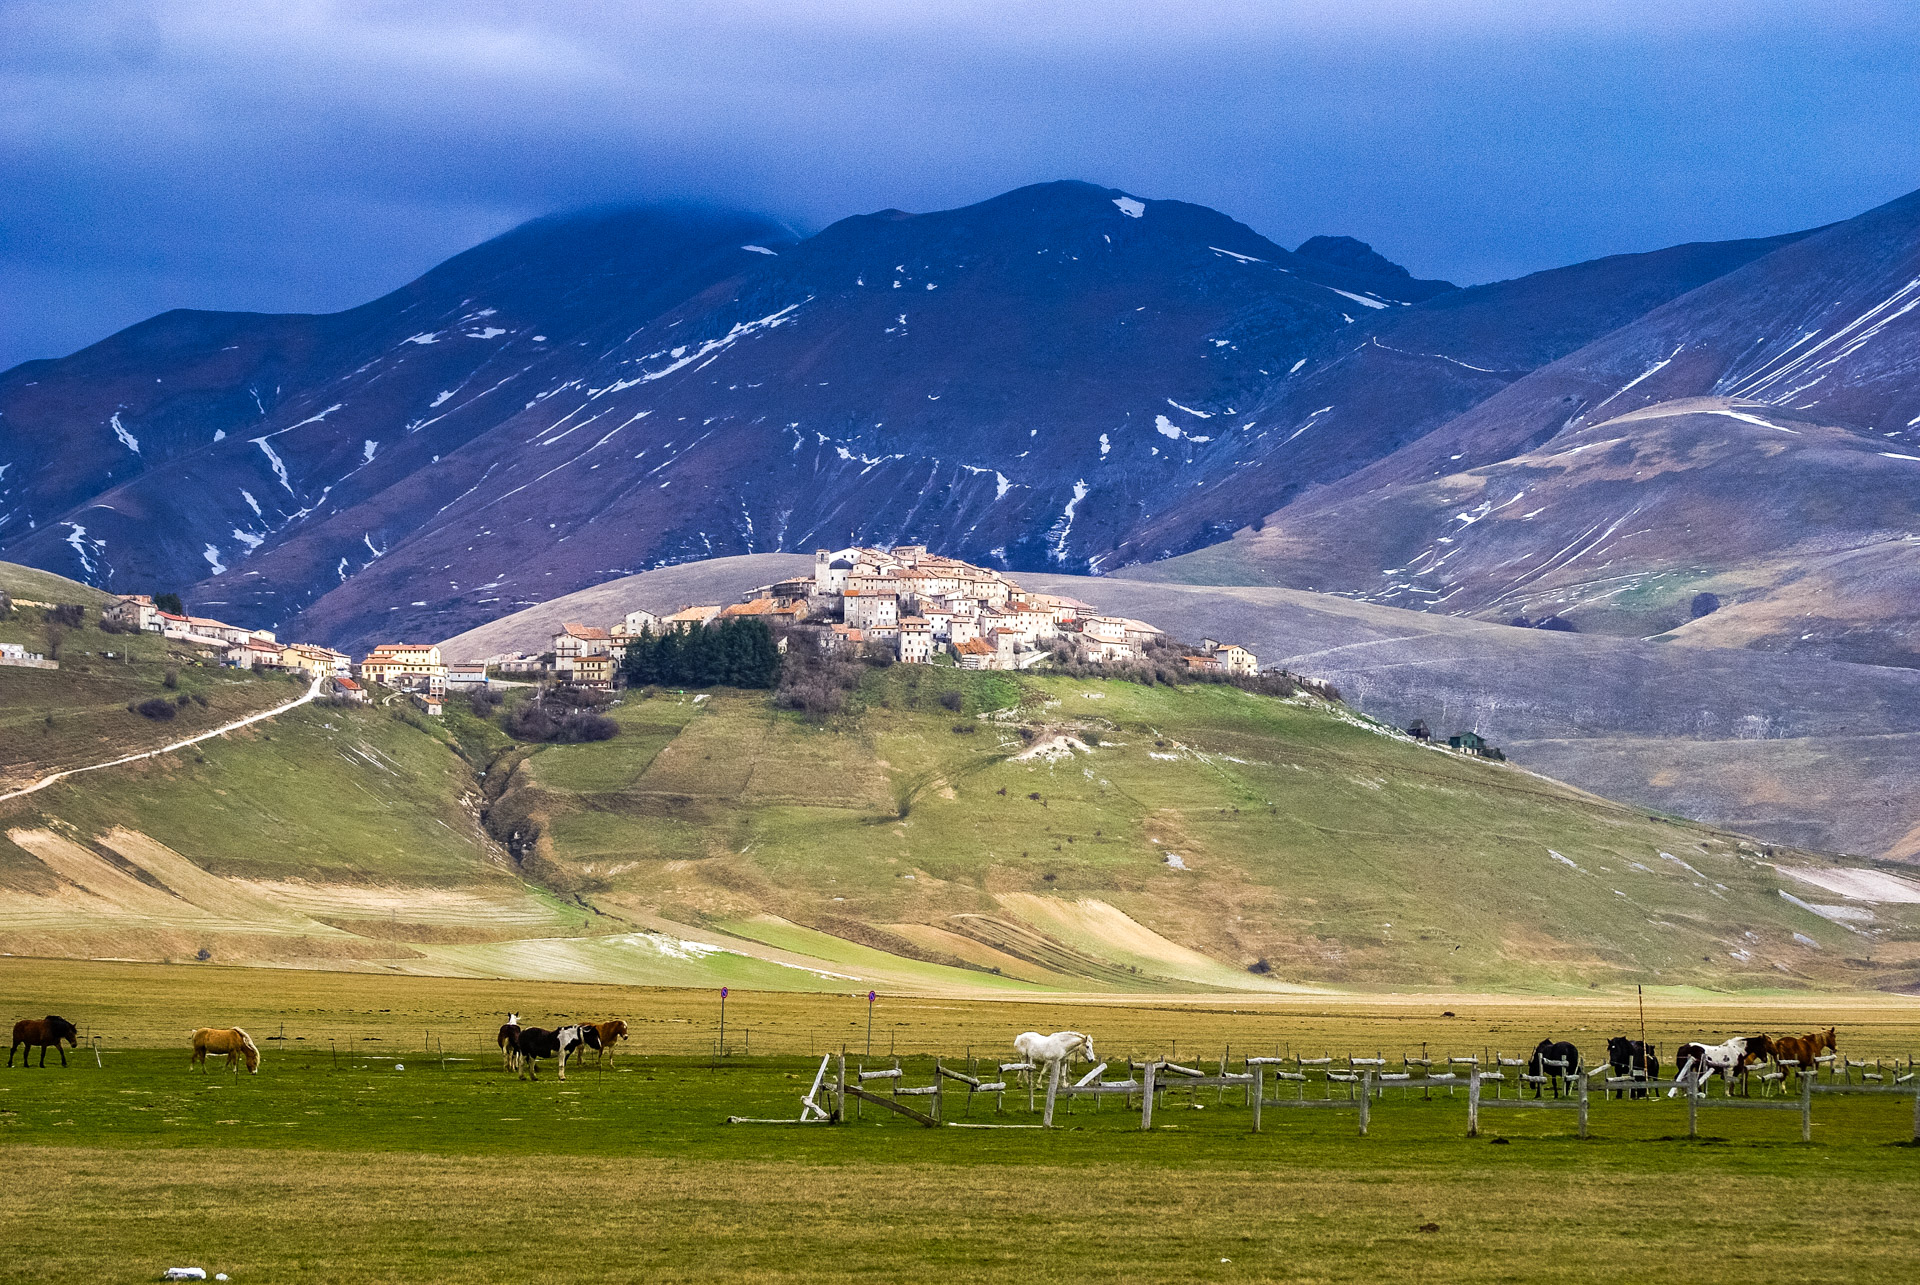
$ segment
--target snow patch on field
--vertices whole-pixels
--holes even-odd
[[[1043,737],[1035,741],[1033,745],[1013,757],[1012,761],[1021,762],[1044,761],[1050,763],[1072,760],[1075,752],[1091,752],[1091,747],[1076,737],[1066,733],[1061,733]]]
[[[1886,872],[1860,869],[1837,869],[1795,868],[1775,866],[1780,873],[1795,880],[1850,899],[1875,903],[1900,904],[1920,904],[1920,882]]]
[[[1136,199],[1124,197],[1114,198],[1113,202],[1123,215],[1133,218],[1139,218],[1143,216],[1145,209],[1144,203]]]
[[[1813,904],[1805,901],[1783,890],[1779,890],[1779,897],[1791,904],[1823,918],[1849,927],[1857,923],[1872,923],[1875,917],[1872,911],[1863,908]]]

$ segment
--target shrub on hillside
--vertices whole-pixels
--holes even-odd
[[[11,615],[13,608],[12,598],[4,591],[0,591],[0,619],[5,619]]]
[[[180,596],[176,593],[169,592],[153,595],[153,601],[156,608],[161,611],[178,616],[186,615],[186,608]]]
[[[507,719],[507,731],[518,739],[559,743],[581,743],[607,740],[618,734],[619,726],[613,720],[586,707],[576,707],[541,696],[520,706]]]
[[[177,667],[168,667],[163,678],[163,686],[169,690],[177,690],[179,683],[179,672]]]
[[[472,691],[466,698],[474,715],[482,719],[490,718],[503,702],[504,698],[499,693],[483,688]]]
[[[829,636],[821,628],[798,627],[787,634],[788,647],[781,664],[776,699],[782,707],[801,711],[810,718],[818,720],[843,710],[866,667],[857,659],[827,650],[824,644]]]
[[[172,701],[158,697],[134,704],[129,704],[129,711],[155,721],[170,721],[177,715],[177,708]]]
[[[78,628],[83,626],[85,613],[84,607],[78,604],[59,604],[48,609],[47,617],[50,622],[69,628]]]
[[[944,708],[952,712],[960,712],[963,702],[963,694],[957,690],[949,690],[941,694],[939,701]]]

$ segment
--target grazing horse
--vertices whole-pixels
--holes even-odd
[[[1045,1036],[1029,1031],[1017,1036],[1013,1044],[1020,1057],[1037,1069],[1043,1069],[1051,1076],[1053,1065],[1060,1064],[1063,1074],[1077,1052],[1090,1063],[1098,1060],[1090,1037],[1077,1031],[1061,1031]]]
[[[23,1019],[14,1025],[7,1067],[12,1067],[14,1052],[25,1045],[26,1051],[21,1058],[23,1067],[27,1065],[33,1048],[37,1046],[40,1050],[40,1066],[44,1067],[47,1049],[51,1045],[59,1054],[62,1067],[67,1065],[63,1042],[77,1047],[77,1028],[70,1022],[60,1016],[50,1015],[42,1019]]]
[[[522,1028],[519,1033],[517,1048],[520,1078],[537,1080],[537,1062],[543,1058],[558,1058],[558,1078],[564,1082],[567,1056],[577,1046],[585,1042],[585,1027],[578,1023],[553,1030],[535,1027]]]
[[[497,1038],[503,1061],[503,1071],[512,1071],[516,1069],[520,1031],[519,1013],[509,1013],[507,1022],[500,1027]]]
[[[1676,1097],[1684,1086],[1704,1093],[1705,1084],[1717,1073],[1724,1077],[1730,1095],[1733,1080],[1747,1062],[1747,1037],[1736,1037],[1714,1046],[1706,1046],[1696,1043],[1683,1044],[1676,1055],[1675,1086],[1669,1090],[1668,1098]]]
[[[1659,1077],[1660,1063],[1651,1045],[1624,1037],[1614,1037],[1608,1041],[1609,1062],[1617,1077],[1627,1077],[1639,1072],[1643,1078],[1651,1080]],[[1634,1099],[1649,1097],[1649,1090],[1637,1087],[1630,1090],[1622,1090]]]
[[[228,1070],[236,1070],[237,1062],[243,1058],[249,1074],[257,1073],[260,1061],[260,1052],[245,1030],[237,1028],[198,1028],[191,1032],[193,1053],[190,1062],[190,1069],[197,1064],[205,1074],[208,1054],[226,1056]]]
[[[1570,1083],[1579,1066],[1580,1055],[1576,1046],[1568,1042],[1543,1039],[1533,1052],[1528,1064],[1527,1073],[1534,1077],[1548,1076],[1556,1098],[1562,1096],[1562,1078]],[[1535,1082],[1536,1098],[1542,1097],[1541,1085]]]
[[[613,1060],[616,1045],[619,1041],[628,1037],[628,1024],[623,1020],[616,1019],[589,1026],[598,1040],[592,1045],[597,1051],[597,1062]]]
[[[1830,1026],[1826,1031],[1811,1033],[1805,1036],[1793,1036],[1774,1038],[1771,1042],[1774,1058],[1783,1063],[1792,1062],[1797,1064],[1796,1069],[1803,1074],[1809,1072],[1817,1066],[1817,1059],[1823,1051],[1837,1052],[1836,1029]]]

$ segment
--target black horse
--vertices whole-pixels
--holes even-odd
[[[42,1019],[23,1019],[14,1025],[7,1067],[12,1067],[15,1052],[25,1045],[27,1052],[22,1058],[23,1067],[27,1065],[33,1047],[40,1047],[40,1066],[44,1068],[47,1048],[51,1045],[59,1054],[62,1067],[67,1065],[63,1043],[72,1045],[77,1049],[77,1026],[61,1017],[50,1015]]]
[[[537,1063],[546,1058],[559,1058],[558,1079],[566,1079],[566,1058],[577,1047],[586,1042],[582,1024],[573,1024],[554,1030],[536,1027],[522,1027],[518,1034],[517,1049],[520,1078],[538,1080]]]
[[[1651,1045],[1624,1037],[1613,1037],[1608,1043],[1609,1063],[1617,1077],[1639,1076],[1648,1080],[1659,1079],[1660,1063]],[[1651,1096],[1649,1089],[1635,1087],[1629,1091],[1618,1091],[1637,1099]]]
[[[1579,1066],[1580,1052],[1572,1043],[1544,1039],[1536,1048],[1528,1064],[1528,1074],[1535,1077],[1550,1077],[1554,1095],[1561,1096],[1563,1078],[1570,1084]],[[1542,1096],[1540,1082],[1535,1082],[1536,1099]]]

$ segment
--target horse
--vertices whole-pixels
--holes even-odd
[[[518,1012],[508,1014],[507,1022],[500,1027],[497,1038],[503,1061],[503,1071],[514,1071],[516,1067],[520,1029]]]
[[[1747,1067],[1762,1064],[1776,1057],[1774,1041],[1764,1033],[1747,1037],[1743,1057],[1734,1069],[1734,1073],[1742,1082],[1744,1096],[1751,1096],[1751,1081],[1747,1075]]]
[[[1803,1036],[1780,1037],[1770,1041],[1774,1058],[1784,1064],[1790,1062],[1796,1063],[1796,1070],[1804,1074],[1816,1069],[1818,1056],[1824,1051],[1837,1052],[1836,1028],[1830,1027],[1823,1032],[1816,1032]]]
[[[1609,1062],[1617,1077],[1631,1076],[1638,1072],[1642,1078],[1650,1080],[1659,1078],[1660,1063],[1651,1045],[1624,1037],[1614,1037],[1608,1041]],[[1625,1092],[1634,1099],[1649,1097],[1648,1090],[1637,1087]]]
[[[1527,1073],[1535,1077],[1546,1076],[1550,1081],[1556,1098],[1562,1095],[1562,1078],[1570,1083],[1579,1066],[1580,1055],[1576,1046],[1568,1042],[1543,1039],[1533,1052],[1528,1064]],[[1542,1097],[1541,1086],[1537,1081],[1535,1087],[1536,1098]]]
[[[1683,1087],[1704,1093],[1704,1086],[1716,1073],[1724,1076],[1730,1096],[1733,1079],[1746,1062],[1748,1041],[1746,1037],[1736,1037],[1714,1046],[1706,1046],[1696,1043],[1683,1044],[1676,1055],[1675,1086],[1669,1090],[1668,1098],[1676,1097]]]
[[[600,1039],[598,1025],[593,1023],[576,1023],[576,1027],[580,1033],[580,1039],[569,1047],[569,1053],[577,1062],[583,1059],[585,1051],[592,1050],[598,1054],[604,1052],[604,1047]]]
[[[567,1056],[577,1046],[585,1042],[585,1027],[579,1023],[552,1030],[535,1027],[521,1028],[517,1043],[517,1058],[520,1068],[519,1078],[537,1080],[537,1062],[543,1058],[555,1058],[559,1060],[558,1078],[564,1082]]]
[[[60,1016],[50,1015],[42,1019],[24,1019],[17,1022],[13,1029],[8,1064],[11,1069],[15,1051],[24,1046],[26,1050],[22,1057],[22,1066],[27,1066],[33,1047],[40,1048],[40,1066],[44,1068],[47,1049],[50,1045],[59,1053],[61,1066],[68,1066],[63,1042],[77,1047],[77,1028],[70,1022]]]
[[[206,1073],[205,1063],[209,1054],[226,1056],[228,1070],[236,1070],[238,1060],[244,1059],[249,1074],[257,1073],[260,1061],[259,1050],[245,1030],[237,1028],[197,1028],[191,1032],[193,1053],[190,1062],[190,1070],[197,1065]]]
[[[1045,1036],[1029,1031],[1015,1038],[1014,1047],[1021,1058],[1036,1069],[1045,1068],[1050,1076],[1054,1064],[1060,1064],[1063,1072],[1070,1063],[1077,1052],[1089,1062],[1098,1062],[1090,1036],[1076,1031],[1061,1031]]]
[[[628,1037],[628,1024],[623,1020],[615,1019],[604,1022],[590,1025],[596,1036],[597,1063],[613,1060],[616,1042]]]

